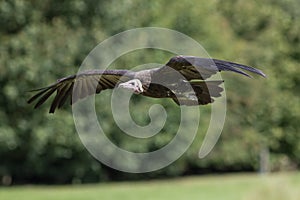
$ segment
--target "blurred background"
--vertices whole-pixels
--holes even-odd
[[[300,72],[299,68],[300,58],[300,2],[296,0],[267,0],[263,1],[231,0],[224,1],[218,0],[207,1],[201,0],[155,1],[119,0],[103,1],[93,0],[83,1],[47,0],[43,1],[31,0],[0,0],[0,79],[1,89],[0,106],[0,180],[2,185],[21,184],[60,184],[105,182],[109,181],[140,180],[175,177],[189,175],[225,173],[230,172],[262,172],[297,171],[300,165],[300,103],[299,99],[300,83]],[[195,142],[181,158],[166,168],[151,173],[137,174],[118,172],[100,163],[89,154],[80,141],[75,129],[70,106],[66,106],[53,115],[48,114],[49,103],[34,111],[33,105],[27,105],[26,101],[32,94],[29,90],[48,85],[62,77],[76,73],[85,56],[98,44],[112,35],[129,29],[149,26],[162,27],[177,30],[191,37],[200,43],[213,58],[229,60],[257,67],[267,74],[267,79],[258,78],[252,79],[224,73],[228,107],[225,126],[220,139],[211,153],[204,159],[198,159],[198,151],[211,117],[204,118]],[[168,116],[168,122],[161,133],[145,142],[138,144],[129,137],[124,137],[121,131],[116,128],[113,118],[107,117],[105,122],[107,135],[119,146],[138,152],[145,152],[158,149],[172,139],[178,118],[176,113]],[[149,62],[164,63],[173,55],[165,52],[150,50],[125,54],[111,68],[129,68]],[[136,107],[133,114],[138,122],[145,125],[150,121],[144,106],[152,102],[147,98],[135,97]],[[173,101],[163,100],[155,100],[167,107],[175,107]],[[110,116],[109,110],[100,106],[102,116]],[[204,106],[202,112],[207,113],[210,109]],[[111,92],[105,91],[102,96],[109,96]]]

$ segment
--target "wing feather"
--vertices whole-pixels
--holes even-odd
[[[66,91],[62,96],[62,97],[58,103],[58,108],[61,108],[64,103],[65,103],[68,98],[69,97],[70,97],[70,101],[72,99],[72,95],[71,94],[73,89],[74,83],[69,83],[68,85],[68,89]],[[70,102],[71,105],[71,101]]]
[[[177,94],[173,94],[172,99],[179,105],[186,105],[190,106],[197,105],[203,105],[208,104],[214,102],[214,98],[220,97],[223,90],[224,89],[220,86],[223,82],[222,80],[220,81],[204,81],[190,82],[191,86],[192,86],[191,91],[186,91],[187,95]]]
[[[59,102],[60,102],[65,95],[66,91],[68,91],[69,84],[67,84],[63,85],[60,89],[58,86],[57,93],[60,93],[60,95],[56,95],[52,103],[50,108],[50,112],[54,112],[56,107],[58,107]]]
[[[171,58],[165,66],[163,66],[159,72],[160,73],[167,71],[166,67],[171,67],[183,75],[187,80],[198,79],[205,80],[210,77],[214,74],[220,71],[229,71],[241,74],[245,76],[251,77],[252,76],[243,71],[243,70],[251,72],[257,74],[261,76],[266,77],[266,75],[260,70],[253,67],[248,66],[232,62],[221,60],[215,59],[203,58],[191,56],[177,56]]]
[[[126,70],[92,70],[88,71],[84,71],[79,74],[66,77],[60,79],[55,83],[47,87],[35,90],[32,91],[38,93],[34,95],[26,102],[31,103],[36,101],[35,108],[37,108],[43,104],[54,92],[57,92],[51,104],[49,112],[54,113],[57,108],[61,108],[68,98],[70,98],[70,103],[72,104],[76,102],[80,99],[82,99],[88,96],[96,93],[100,93],[102,90],[114,88],[120,82],[124,82],[129,80],[134,77],[134,72]]]
[[[53,94],[57,88],[55,87],[53,87],[43,90],[43,93],[40,93],[39,97],[40,95],[41,97],[35,106],[35,108],[37,108],[45,102],[49,97],[49,96]]]

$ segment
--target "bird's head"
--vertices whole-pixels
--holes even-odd
[[[138,94],[142,93],[144,91],[142,85],[141,81],[138,79],[132,79],[132,80],[122,83],[118,85],[118,88],[122,88],[132,91],[133,93]]]

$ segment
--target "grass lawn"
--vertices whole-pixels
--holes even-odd
[[[269,175],[247,174],[213,175],[187,177],[167,180],[152,181],[134,182],[108,183],[79,185],[57,186],[39,186],[33,185],[6,187],[0,187],[0,199],[3,200],[52,200],[99,200],[120,200],[153,200],[164,200],[168,199],[177,200],[181,199],[230,200],[268,200],[295,200],[300,199],[300,173],[294,173],[272,174]]]

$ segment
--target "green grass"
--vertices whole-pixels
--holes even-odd
[[[222,175],[199,176],[180,178],[168,180],[133,182],[110,183],[100,184],[75,185],[65,186],[37,186],[33,185],[6,187],[0,187],[0,199],[19,200],[53,200],[79,200],[83,199],[88,200],[103,200],[107,199],[112,200],[116,199],[129,200],[153,200],[151,199],[160,200],[170,199],[175,200],[184,199],[235,200],[250,200],[254,199],[259,200],[265,200],[269,199],[274,200],[291,200],[300,199],[300,172],[296,173],[272,174],[263,176],[256,174],[244,174]]]

